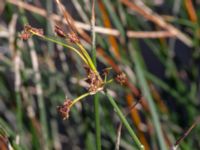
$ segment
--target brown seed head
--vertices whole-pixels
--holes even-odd
[[[65,33],[60,27],[56,25],[54,29],[55,33],[62,38],[66,38],[66,34]]]
[[[20,38],[24,40],[26,40],[30,38],[33,34],[36,34],[40,36],[43,36],[44,32],[43,33],[43,29],[36,28],[29,26],[31,25],[26,25],[25,24],[24,29],[20,35]]]
[[[21,39],[25,40],[29,39],[32,35],[32,33],[30,31],[32,27],[30,25],[26,25],[25,24],[24,29],[19,36],[20,36]]]
[[[19,36],[22,40],[27,40],[33,35],[30,33],[22,32]]]
[[[115,78],[116,82],[117,82],[122,85],[126,85],[127,83],[127,79],[128,81],[126,74],[123,72],[119,73]]]
[[[69,118],[69,114],[72,102],[70,99],[68,99],[64,101],[63,105],[59,106],[57,106],[57,110],[60,115],[63,119],[64,120]]]
[[[104,85],[102,80],[100,76],[95,72],[87,66],[83,67],[85,68],[87,74],[87,78],[86,81],[89,85],[88,91],[89,91],[91,95],[92,95],[98,92],[99,91],[103,90],[103,85]]]
[[[70,42],[75,43],[79,43],[80,41],[76,33],[72,32],[70,33],[68,33],[67,36],[69,38]]]
[[[108,67],[110,68],[106,68],[102,70],[102,75],[103,77],[108,76],[109,73],[112,68]]]

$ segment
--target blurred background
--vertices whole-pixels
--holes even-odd
[[[200,109],[200,78],[199,74],[200,64],[200,30],[199,26],[200,12],[200,0],[95,0],[96,50],[97,67],[99,71],[108,67],[112,67],[107,78],[112,78],[123,71],[128,77],[128,86],[123,86],[113,82],[107,86],[112,96],[146,150],[178,149],[185,150],[200,150],[200,128],[198,124]],[[90,96],[75,105],[71,110],[69,119],[63,121],[57,111],[57,106],[61,106],[66,98],[73,99],[88,91],[84,86],[85,71],[82,60],[73,52],[59,45],[43,40],[35,36],[26,41],[18,38],[25,24],[29,24],[34,27],[43,29],[45,35],[59,40],[54,31],[54,26],[59,25],[68,33],[71,27],[67,24],[62,12],[59,8],[58,4],[53,0],[0,0],[0,150],[12,150],[45,150],[49,149],[60,150],[110,150],[114,149],[126,150],[139,149],[124,126],[120,126],[120,119],[106,96],[102,94],[98,94],[99,103],[98,107],[99,113],[101,140],[100,149],[96,144],[96,134],[94,96]],[[76,28],[82,44],[87,49],[89,54],[92,54],[91,39],[92,41],[91,26],[92,0],[62,0],[65,10]],[[128,109],[139,100],[141,101],[132,109]]]

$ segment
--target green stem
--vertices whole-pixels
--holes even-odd
[[[38,101],[39,111],[40,121],[42,130],[42,135],[44,139],[43,149],[47,150],[48,148],[49,150],[49,134],[48,129],[47,118],[46,109],[45,100],[43,96],[43,91],[42,87],[41,78],[39,67],[37,54],[34,47],[32,39],[29,39],[28,43],[30,47],[30,52],[32,64],[33,69],[34,73],[34,77],[36,92]]]
[[[115,101],[110,95],[106,93],[106,95],[108,98],[111,104],[115,110],[119,117],[121,121],[124,125],[135,142],[137,146],[140,150],[144,150],[144,146],[143,146],[133,130],[129,124],[127,120],[117,105]]]
[[[99,101],[99,97],[98,93],[94,95],[94,112],[95,122],[96,138],[96,148],[97,150],[101,150],[101,134],[100,117],[99,108],[100,106]],[[92,8],[91,25],[92,41],[92,57],[93,63],[90,64],[93,64],[94,62],[94,66],[91,66],[95,68],[94,69],[92,68],[95,72],[97,72],[96,69],[96,35],[94,27],[95,29],[95,4],[96,0],[92,0]]]
[[[54,39],[50,38],[46,36],[42,36],[37,34],[37,33],[32,32],[34,36],[35,35],[38,36],[43,39],[47,41],[49,41],[59,45],[67,48],[77,53],[87,65],[89,65],[87,61],[83,55],[75,48],[73,47],[63,43]]]
[[[40,109],[39,113],[40,117],[40,121],[42,125],[42,132],[45,142],[44,149],[48,149],[48,145],[49,135],[48,131],[47,118],[46,110],[44,109],[46,109],[44,99],[42,95],[40,94],[39,93],[38,97],[39,111]]]
[[[23,130],[23,119],[22,104],[20,93],[21,80],[20,69],[20,65],[19,63],[21,59],[21,54],[19,50],[17,50],[17,51],[14,62],[14,66],[15,80],[15,95],[17,107],[17,115],[16,113],[17,122],[18,130],[20,137],[21,138]]]
[[[109,80],[105,82],[105,84],[109,84],[113,82],[115,80],[113,79],[109,79]]]
[[[141,59],[141,57],[138,51],[134,49],[134,50],[130,51],[132,52],[131,54],[134,60],[136,73],[141,87],[143,93],[145,97],[146,98],[150,108],[150,112],[152,116],[153,122],[156,132],[160,147],[160,149],[165,150],[167,149],[167,147],[164,140],[164,136],[162,131],[161,126],[158,115],[158,113],[155,106],[153,99],[150,93],[150,92],[145,76],[144,70],[143,63]],[[132,46],[129,42],[130,46],[129,49],[132,49]]]
[[[85,57],[88,62],[89,65],[93,71],[97,72],[95,65],[96,67],[96,47],[95,49],[92,45],[93,52],[92,50],[93,61],[92,62],[91,58],[85,49],[81,44],[77,43],[78,46]]]
[[[71,107],[76,103],[82,99],[88,96],[89,94],[90,96],[90,93],[86,93],[73,100],[72,104],[69,106]]]
[[[99,95],[98,93],[94,95],[94,109],[95,115],[94,113],[95,117],[95,123],[96,137],[96,144],[97,150],[101,150],[101,129],[100,120],[99,105]]]
[[[53,19],[49,16],[52,14],[53,10],[53,1],[51,0],[50,1],[46,0],[46,5],[47,13],[47,17],[46,28],[47,34],[48,36],[52,36],[53,34],[52,27],[52,23],[51,19]],[[49,53],[51,57],[54,55],[54,44],[51,42],[47,42],[47,45]]]
[[[22,135],[23,131],[23,118],[22,107],[22,103],[21,99],[20,94],[17,90],[15,93],[17,106],[17,120],[20,137]]]

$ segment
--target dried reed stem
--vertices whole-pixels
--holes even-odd
[[[136,1],[132,2],[128,0],[121,0],[121,2],[134,11],[135,11],[141,15],[145,18],[151,21],[162,28],[168,31],[174,35],[180,40],[184,43],[189,46],[192,46],[192,42],[190,38],[183,33],[172,25],[166,22],[165,21],[161,16],[154,12],[141,1]]]
[[[126,35],[130,38],[163,38],[176,36],[174,34],[168,31],[155,31],[153,32],[147,31],[141,32],[143,31],[127,31]],[[12,0],[8,0],[6,1],[12,4],[27,10],[44,17],[47,17],[47,13],[45,10],[23,2]],[[120,36],[120,32],[118,30],[114,29],[97,26],[95,26],[95,32],[97,33],[109,35],[116,36],[116,37]],[[92,30],[91,29],[91,26],[88,24],[83,23],[78,21],[75,21],[75,25],[77,29],[78,28],[88,31]],[[61,21],[66,24],[68,23],[62,19],[63,18],[55,14],[52,14],[51,16],[52,20],[57,21]]]

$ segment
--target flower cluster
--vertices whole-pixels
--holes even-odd
[[[44,34],[43,29],[41,29],[35,28],[29,25],[25,25],[24,28],[24,29],[20,35],[20,38],[24,40],[26,40],[30,38],[31,36],[35,34],[39,36],[43,36]]]
[[[100,91],[103,90],[104,83],[102,79],[99,74],[95,72],[90,68],[87,66],[84,67],[87,73],[87,77],[86,81],[89,85],[88,91],[89,91],[91,95],[95,94]]]
[[[57,25],[56,25],[54,29],[55,33],[60,37],[62,38],[69,39],[70,42],[73,43],[80,43],[80,41],[76,33],[73,32],[69,33],[66,34],[62,28]]]
[[[117,75],[115,78],[116,82],[117,82],[122,85],[126,85],[128,81],[126,74],[123,72],[122,72],[118,74]]]
[[[69,118],[69,112],[72,104],[72,100],[68,99],[66,99],[63,104],[64,105],[58,106],[57,107],[57,111],[58,111],[60,115],[63,119],[64,120]]]
[[[72,32],[66,34],[62,28],[56,25],[54,29],[55,33],[60,37],[64,39],[70,43],[65,44],[52,38],[50,38],[45,36],[42,29],[35,28],[30,26],[31,25],[25,25],[23,30],[20,35],[20,37],[24,40],[26,40],[33,36],[33,35],[38,36],[45,40],[53,42],[57,44],[61,44],[63,46],[73,51],[79,55],[81,59],[85,62],[85,64],[84,68],[86,71],[87,76],[86,81],[89,85],[88,92],[78,97],[73,100],[69,99],[66,99],[63,104],[64,105],[58,106],[57,105],[57,110],[60,115],[63,119],[65,119],[69,118],[69,113],[72,106],[79,101],[87,96],[96,94],[98,92],[103,90],[106,83],[108,83],[112,82],[112,80],[106,81],[108,73],[110,69],[111,68],[104,69],[103,71],[103,75],[105,78],[103,81],[98,71],[86,49],[82,46],[78,37],[76,33]],[[115,78],[117,82],[119,82],[121,85],[126,84],[127,81],[125,73],[121,73]],[[75,43],[76,47],[74,46]],[[72,44],[74,45],[70,45],[71,44]]]

